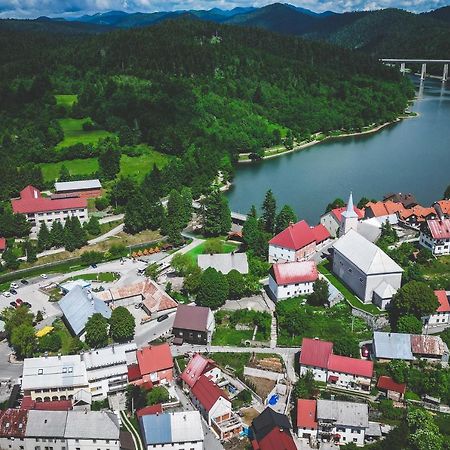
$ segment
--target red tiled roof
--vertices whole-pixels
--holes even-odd
[[[436,311],[439,312],[450,312],[450,307],[449,298],[445,290],[435,290],[434,292],[439,302],[439,306]]]
[[[6,248],[6,239],[2,237],[0,237],[0,251],[4,251]]]
[[[309,226],[306,221],[302,220],[294,224],[289,225],[287,228],[278,234],[269,241],[269,244],[276,245],[280,247],[298,250],[315,241],[315,237],[313,231]]]
[[[436,215],[436,210],[432,207],[423,207],[419,205],[417,205],[411,208],[402,210],[399,214],[400,219],[406,219],[413,215],[415,215],[419,221],[424,221],[428,216],[432,215]]]
[[[406,384],[404,383],[398,383],[394,381],[391,377],[382,375],[384,376],[379,377],[378,381],[377,386],[379,389],[383,389],[400,393],[400,394],[404,394],[406,390]]]
[[[49,198],[42,197],[40,191],[32,186],[28,186],[21,191],[20,195],[20,199],[15,199],[11,200],[12,208],[14,213],[22,213],[22,214],[53,211],[58,211],[65,210],[87,208],[87,200],[82,198],[57,199],[53,200]]]
[[[329,356],[332,354],[333,344],[332,342],[324,341],[316,339],[307,338],[303,338],[300,356],[300,364],[317,367],[323,368],[327,368]]]
[[[297,404],[297,427],[304,428],[302,427],[313,429],[317,429],[316,412],[316,406],[317,408],[316,400],[298,399]]]
[[[316,243],[320,243],[330,238],[331,236],[329,232],[322,223],[317,225],[311,228]]]
[[[129,382],[134,381],[140,379],[142,375],[141,374],[138,364],[132,364],[127,367],[128,376],[128,380]]]
[[[289,430],[282,430],[278,428],[274,428],[262,439],[256,443],[257,446],[253,449],[262,450],[297,450],[297,447],[295,443]]]
[[[449,215],[450,213],[450,200],[441,200],[437,202],[440,206],[443,214]]]
[[[331,354],[328,360],[328,370],[354,375],[372,378],[373,372],[373,362],[371,361]]]
[[[157,372],[164,370],[173,368],[173,360],[170,348],[168,343],[162,343],[164,344],[150,346],[136,351],[139,368],[141,375],[144,375]]]
[[[389,200],[385,202],[369,202],[366,206],[366,210],[370,209],[375,217],[378,217],[392,214],[403,211],[404,207],[401,203],[396,203]]]
[[[205,409],[207,412],[211,409],[220,397],[228,399],[227,394],[213,382],[203,375],[202,374],[193,387],[191,391],[194,396]]]
[[[197,353],[191,359],[185,368],[182,374],[181,373],[181,378],[186,384],[192,388],[203,373],[204,374],[210,368],[214,365],[214,361],[205,358],[201,355]]]
[[[43,402],[37,402],[32,400],[30,396],[25,396],[22,400],[20,408],[22,410],[34,410],[57,411],[67,411],[72,409],[72,400],[63,400]]]
[[[347,210],[347,206],[344,207],[336,208],[331,211],[331,213],[335,216],[336,220],[340,223],[342,219],[342,213]],[[354,205],[353,209],[356,214],[357,214],[359,219],[362,219],[364,216],[364,210],[360,209],[355,206]]]
[[[154,405],[148,406],[138,410],[137,413],[138,418],[139,418],[145,415],[152,415],[163,412],[161,404],[158,404]]]
[[[0,417],[0,436],[5,437],[11,437],[22,438],[25,436],[25,432],[28,414],[28,410],[16,409],[6,409]]]
[[[290,262],[282,264],[274,264],[271,269],[271,273],[273,277],[278,285],[286,284],[299,283],[312,282],[318,279],[318,273],[316,265],[314,261],[302,261],[300,262]]]
[[[450,238],[450,219],[444,219],[442,220],[436,219],[432,220],[427,220],[427,224],[433,238],[436,239],[446,239]]]

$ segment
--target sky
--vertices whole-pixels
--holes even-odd
[[[223,9],[230,9],[240,6],[263,6],[276,1],[255,0],[233,0],[229,1],[223,0],[140,0],[0,0],[0,18],[33,18],[45,15],[51,17],[77,17],[82,15],[113,10],[122,10],[128,12],[146,12],[201,9],[210,9],[216,7]],[[309,0],[297,1],[293,0],[289,3],[319,12],[330,10],[337,12],[341,12],[357,10],[369,10],[392,7],[402,8],[414,12],[421,12],[449,5],[450,0],[342,0],[335,2],[328,0]]]

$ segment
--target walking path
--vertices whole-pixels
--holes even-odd
[[[130,433],[132,437],[134,444],[135,450],[144,450],[144,448],[140,437],[138,432],[137,432],[132,424],[129,420],[126,415],[126,412],[122,411],[120,411],[120,415],[124,426]]]

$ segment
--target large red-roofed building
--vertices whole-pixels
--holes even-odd
[[[170,383],[173,379],[173,368],[174,364],[169,344],[165,343],[158,345],[151,345],[151,346],[136,350],[136,355],[140,377],[136,378],[138,374],[137,368],[133,365],[129,366],[128,375],[129,377],[134,378],[133,384],[139,385],[149,382],[153,384],[157,384],[165,380]]]
[[[304,260],[314,254],[317,250],[325,245],[331,237],[327,229],[321,224],[311,227],[303,220],[294,224],[290,224],[287,228],[272,238],[269,242],[269,262],[273,263],[282,262],[292,262]]]
[[[314,261],[297,261],[299,262],[275,263],[270,270],[269,275],[269,288],[276,300],[278,300],[295,297],[301,295],[311,294],[313,291],[313,285],[318,277],[318,273],[316,265]]]
[[[424,247],[430,250],[433,254],[437,256],[450,254],[450,219],[441,216],[440,218],[426,221],[421,228],[419,243]]]
[[[44,197],[38,189],[30,185],[20,191],[20,198],[11,200],[12,207],[14,214],[24,214],[32,226],[31,233],[37,233],[44,222],[49,229],[54,222],[58,221],[64,224],[69,217],[77,217],[82,224],[88,220],[87,202],[86,198],[77,198],[55,199]]]
[[[315,380],[325,382],[336,386],[340,388],[355,391],[370,391],[371,380],[373,375],[373,362],[371,361],[343,356],[333,354],[333,343],[316,339],[304,338],[302,342],[302,346],[300,356],[300,375],[304,375],[311,370]]]

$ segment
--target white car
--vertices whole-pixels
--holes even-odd
[[[13,289],[18,289],[19,287],[19,285],[17,283],[13,282],[12,284],[11,282],[10,288]]]
[[[44,279],[47,279],[49,277],[45,274],[41,274],[40,277]]]
[[[10,295],[12,294],[8,291],[4,291],[6,292],[3,292],[3,296],[8,297],[12,296]]]

